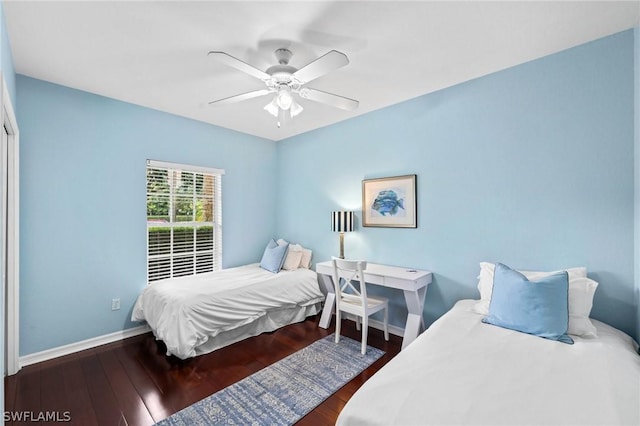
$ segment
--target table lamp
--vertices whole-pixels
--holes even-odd
[[[340,242],[340,254],[339,258],[344,260],[344,232],[352,232],[354,229],[353,222],[354,224],[354,216],[352,211],[333,211],[332,214],[332,224],[331,224],[333,232],[339,232]]]

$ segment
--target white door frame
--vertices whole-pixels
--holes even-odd
[[[0,73],[0,79],[2,83],[2,90],[0,98],[1,110],[1,119],[8,132],[8,182],[7,205],[7,270],[6,317],[7,323],[5,340],[6,344],[6,357],[7,375],[12,375],[18,372],[20,368],[19,361],[19,132],[11,99],[7,89],[4,74]]]

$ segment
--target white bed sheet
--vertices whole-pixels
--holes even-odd
[[[481,323],[482,315],[473,312],[472,308],[476,301],[462,300],[364,384],[348,402],[338,418],[337,425],[442,425],[447,424],[470,425],[589,425],[640,424],[640,359],[633,341],[629,336],[603,323],[593,320],[599,337],[590,339],[574,337],[574,346]]]
[[[314,271],[303,269],[292,271],[282,271],[276,274],[266,271],[256,263],[239,267],[185,277],[157,281],[146,287],[136,301],[132,315],[132,321],[147,321],[157,338],[163,340],[167,347],[168,353],[183,359],[198,355],[196,348],[221,333],[236,329],[252,322],[274,311],[306,307],[320,302],[325,298],[318,286],[317,276]]]

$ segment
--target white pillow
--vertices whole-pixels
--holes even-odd
[[[299,263],[298,268],[310,269],[311,264],[312,254],[312,250],[305,248],[298,244],[291,244],[289,250],[294,246],[295,250],[300,249],[302,252],[302,256]],[[286,244],[288,242],[284,239],[280,239],[276,242],[280,245]]]
[[[595,281],[585,277],[580,277],[569,281],[569,320],[567,333],[577,336],[584,337],[597,337],[597,332],[595,327],[589,318],[593,303],[593,299],[598,283]]]
[[[297,245],[290,245],[283,265],[283,269],[288,270],[295,270],[299,268],[303,253],[302,252],[302,246],[295,244]]]
[[[302,256],[300,264],[301,269],[302,268],[309,269],[311,264],[312,255],[312,251],[303,247],[302,250]]]
[[[585,267],[574,268],[566,269],[569,277],[569,323],[567,333],[581,337],[597,337],[596,329],[591,322],[589,318],[594,296],[598,283],[588,278],[587,277],[587,272]],[[492,292],[495,264],[487,262],[481,262],[478,286],[481,299],[474,307],[474,311],[480,314],[488,315]],[[561,271],[542,272],[541,271],[518,271],[531,280],[536,280]]]

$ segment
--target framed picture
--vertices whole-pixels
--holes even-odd
[[[362,221],[364,227],[394,227],[417,228],[417,206],[416,175],[410,175],[362,180]]]

